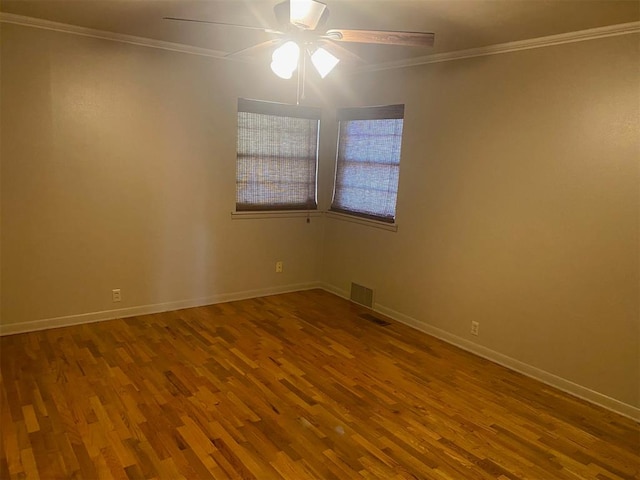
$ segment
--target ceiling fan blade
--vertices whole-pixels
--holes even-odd
[[[412,46],[433,46],[435,34],[431,33],[419,32],[387,31],[371,30],[337,29],[331,29],[326,32],[326,36],[335,41],[345,42],[382,44]]]
[[[268,33],[276,33],[280,34],[281,32],[262,27],[239,24],[228,23],[212,21],[205,20],[184,18],[174,17],[163,17],[164,20],[188,22],[222,26],[235,27],[262,31]]]
[[[285,1],[275,5],[273,8],[274,14],[276,18],[277,23],[281,29],[286,30],[290,27],[290,6],[289,1]]]
[[[346,64],[366,64],[365,60],[360,57],[346,48],[334,42],[330,39],[321,39],[317,42],[325,49],[335,56],[340,59],[340,61]]]
[[[268,50],[275,45],[282,41],[279,39],[273,39],[266,41],[225,55],[226,58],[240,56],[257,56],[261,55],[264,51]]]

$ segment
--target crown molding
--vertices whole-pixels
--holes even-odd
[[[616,36],[640,33],[640,21],[637,21],[536,38],[492,45],[475,48],[429,55],[396,61],[380,63],[354,69],[349,73],[358,73],[378,71],[432,64],[477,57],[495,55],[519,51],[553,46]],[[6,23],[62,32],[89,37],[196,55],[227,60],[242,61],[238,59],[230,59],[225,52],[182,44],[111,32],[56,22],[30,17],[0,12],[0,23]]]
[[[491,45],[475,48],[435,54],[366,66],[353,70],[353,73],[371,72],[432,64],[477,57],[495,55],[513,52],[592,40],[609,37],[640,33],[640,21],[595,28],[524,40]]]
[[[220,51],[192,46],[183,44],[112,32],[83,27],[36,18],[0,12],[0,23],[6,23],[61,32],[82,36],[102,39],[159,49],[196,55],[208,57],[226,59],[227,52]]]

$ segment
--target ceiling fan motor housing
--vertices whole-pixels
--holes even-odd
[[[323,27],[326,23],[329,12],[325,3],[314,0],[291,0],[282,2],[274,6],[274,11],[276,19],[280,27],[286,30],[291,28],[291,26],[306,30],[316,30]]]

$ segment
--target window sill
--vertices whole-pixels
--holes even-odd
[[[323,214],[317,210],[292,210],[290,211],[253,211],[231,212],[231,216],[232,220],[266,219],[269,218],[296,218],[319,217]]]
[[[310,217],[315,218],[325,216],[332,219],[354,223],[389,231],[397,232],[398,225],[350,215],[331,211],[304,210],[290,211],[253,211],[231,212],[231,216],[232,220],[248,220],[263,219],[286,218],[305,218]]]
[[[327,211],[323,213],[329,218],[344,221],[350,222],[372,227],[381,229],[389,231],[397,232],[398,226],[396,223],[392,224],[380,221],[373,220],[341,213],[331,211]]]

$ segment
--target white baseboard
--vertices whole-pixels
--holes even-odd
[[[637,421],[640,421],[640,409],[558,376],[495,351],[408,316],[378,303],[373,305],[375,310],[397,321],[465,350],[515,371],[577,397]],[[322,284],[320,288],[349,300],[348,292],[328,284]]]
[[[350,300],[350,295],[348,291],[340,289],[332,285],[326,283],[322,283],[319,287],[326,291],[334,294],[345,299]]]
[[[102,311],[45,319],[9,324],[0,324],[0,336],[37,331],[41,330],[102,321],[141,315],[157,313],[168,311],[246,299],[312,289],[321,287],[320,283],[316,282],[295,284],[268,288],[221,294],[201,298],[184,300],[119,309]]]

